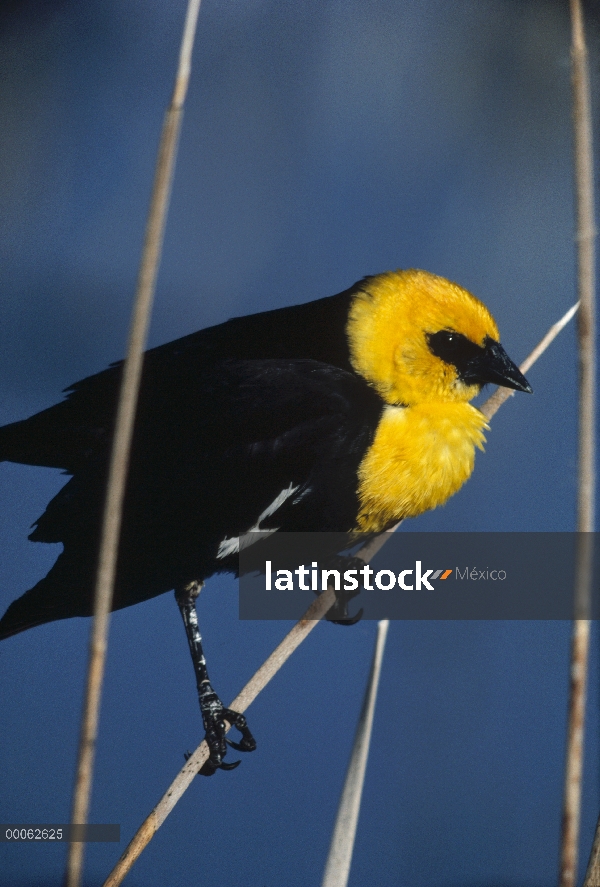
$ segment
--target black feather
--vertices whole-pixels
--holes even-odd
[[[236,570],[237,558],[216,558],[221,541],[247,532],[278,495],[291,486],[302,492],[284,502],[264,528],[272,525],[286,531],[350,531],[357,516],[357,469],[377,426],[383,404],[378,396],[357,374],[310,359],[220,360],[197,375],[182,376],[182,350],[175,350],[170,367],[166,350],[161,354],[162,382],[153,386],[146,376],[134,434],[115,588],[114,608],[126,607],[197,579],[201,581],[220,569]],[[45,579],[11,605],[0,623],[0,638],[53,619],[90,614],[111,432],[110,404],[114,409],[114,371],[110,370],[75,386],[72,399],[17,425],[24,452],[28,456],[28,430],[35,436],[41,426],[56,429],[55,446],[64,439],[70,441],[66,459],[58,451],[45,454],[75,474],[38,519],[31,540],[63,543],[65,549]],[[18,432],[8,425],[7,437]]]

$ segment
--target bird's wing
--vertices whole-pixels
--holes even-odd
[[[323,509],[319,522],[335,524],[354,502],[356,469],[376,427],[382,404],[376,394],[355,375],[325,364],[303,360],[227,361],[219,363],[199,384],[173,389],[164,396],[148,394],[140,405],[132,451],[127,508],[131,513],[134,526],[147,522],[149,513],[168,514],[173,526],[188,523],[190,512],[210,514],[202,533],[209,532],[212,522],[228,532],[250,530],[278,495],[291,486],[304,490],[304,498]],[[102,450],[83,466],[50,504],[31,538],[41,541],[63,541],[82,532],[85,514],[97,513],[106,469],[106,450]],[[290,524],[307,523],[306,506],[293,510],[290,501],[281,513],[299,515]],[[338,495],[333,497],[329,487],[337,488]],[[305,493],[311,486],[312,497]]]
[[[378,396],[357,376],[325,364],[304,360],[268,360],[264,361],[226,361],[214,368],[193,391],[176,391],[166,400],[147,398],[138,417],[125,504],[114,604],[115,609],[150,598],[194,579],[202,581],[217,570],[235,569],[234,549],[227,550],[227,542],[255,528],[294,531],[350,530],[357,513],[357,470],[377,425],[382,406]],[[47,577],[13,604],[0,624],[0,637],[52,619],[90,613],[106,475],[106,457],[102,454],[88,460],[49,504],[31,536],[35,541],[62,542],[65,548]]]
[[[351,370],[345,328],[353,288],[343,293],[308,303],[231,319],[217,326],[204,329],[147,351],[144,357],[140,396],[141,407],[146,400],[168,398],[178,392],[189,392],[193,398],[202,393],[205,376],[227,358],[243,361],[262,359],[288,359],[309,358]],[[113,427],[123,362],[117,362],[101,372],[83,379],[67,388],[65,400],[25,420],[0,428],[0,461],[5,460],[61,468],[72,474],[109,445]]]
[[[198,430],[202,450],[213,454],[215,482],[206,487],[208,501],[223,514],[223,524],[235,511],[234,525],[236,530],[246,530],[257,525],[290,529],[341,529],[354,521],[356,509],[356,470],[377,426],[382,405],[378,396],[356,375],[328,365],[306,360],[265,360],[261,361],[230,361],[220,367],[209,384],[212,413],[207,411]],[[290,487],[297,488],[297,493],[283,496]],[[225,504],[221,511],[218,500],[221,496]]]

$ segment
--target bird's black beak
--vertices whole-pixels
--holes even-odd
[[[468,360],[461,374],[462,380],[468,383],[477,383],[481,384],[492,383],[508,388],[532,394],[533,390],[527,380],[517,367],[510,359],[503,348],[499,343],[488,337],[479,353]]]

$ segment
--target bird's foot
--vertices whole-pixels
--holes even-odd
[[[223,760],[226,754],[228,745],[241,752],[249,752],[256,749],[256,742],[247,724],[246,718],[241,714],[223,706],[217,696],[213,698],[203,711],[203,718],[206,731],[205,739],[209,749],[209,757],[199,771],[200,775],[209,776],[214,774],[217,769],[228,770],[233,770],[239,765],[241,761],[227,762]],[[241,733],[241,739],[238,743],[228,739],[226,735],[226,721]]]
[[[363,607],[353,616],[349,616],[348,605],[350,600],[360,594],[362,583],[358,580],[360,585],[354,590],[342,590],[336,591],[336,601],[326,615],[326,619],[336,624],[349,626],[355,624],[361,619],[363,612]],[[336,555],[327,562],[328,569],[337,569],[342,577],[347,570],[354,570],[358,573],[365,565],[365,561],[356,556]]]

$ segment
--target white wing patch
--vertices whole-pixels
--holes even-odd
[[[299,495],[295,497],[292,504],[296,505],[303,500],[306,496],[312,492],[312,487],[306,486],[299,494]]]
[[[218,549],[217,556],[218,559],[223,559],[233,554],[239,553],[239,537],[232,537],[228,538],[226,537],[221,542]]]
[[[223,559],[233,554],[237,554],[243,548],[247,547],[262,538],[254,535],[259,532],[266,533],[276,533],[278,528],[263,530],[260,525],[262,521],[274,514],[284,503],[291,496],[299,489],[298,485],[294,486],[290,483],[289,487],[281,491],[275,499],[267,507],[260,515],[255,525],[249,529],[243,536],[224,538],[219,545],[217,556],[218,559]],[[294,501],[294,504],[299,501],[301,497]]]
[[[260,515],[255,526],[251,528],[248,532],[257,532],[261,530],[260,524],[264,520],[276,512],[284,503],[292,495],[299,489],[299,486],[293,486],[290,482],[290,486],[282,491],[273,501]]]

